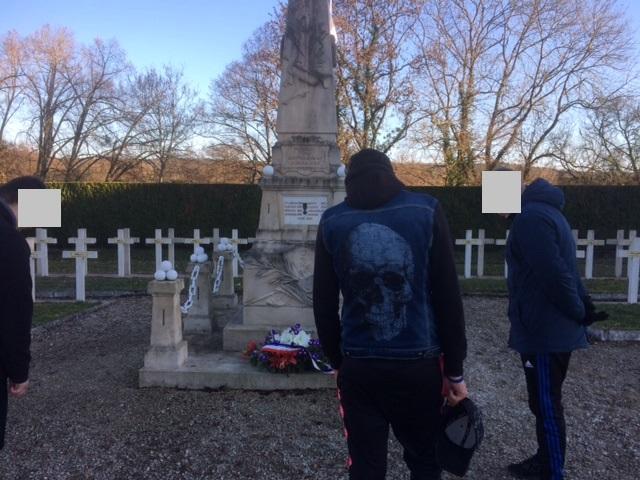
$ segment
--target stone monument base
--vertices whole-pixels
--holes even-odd
[[[316,372],[289,375],[269,373],[252,366],[241,353],[215,352],[214,353],[191,355],[181,367],[177,368],[161,370],[144,368],[139,371],[139,387],[164,387],[199,390],[208,389],[226,389],[270,391],[281,390],[325,389],[335,388],[335,376]]]

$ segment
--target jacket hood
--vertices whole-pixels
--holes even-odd
[[[15,228],[17,227],[17,220],[13,212],[9,206],[4,200],[0,199],[0,221],[7,223],[11,226]]]
[[[564,209],[565,201],[564,194],[562,190],[543,179],[537,179],[526,188],[522,195],[522,205],[533,202],[546,203],[560,210]]]
[[[351,208],[368,210],[377,208],[385,204],[399,194],[405,186],[396,176],[389,158],[384,153],[371,149],[366,149],[351,157],[347,171],[345,182],[347,196],[345,201]]]

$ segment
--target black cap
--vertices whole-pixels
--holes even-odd
[[[345,181],[347,195],[346,203],[353,208],[360,209],[371,209],[376,208],[386,203],[398,194],[404,186],[396,176],[391,162],[388,156],[382,152],[372,149],[364,149],[351,157],[347,170]]]
[[[453,407],[445,406],[443,410],[442,425],[436,444],[436,459],[442,469],[457,476],[464,476],[468,471],[474,452],[480,445],[484,435],[484,431],[481,413],[479,409],[468,397]]]

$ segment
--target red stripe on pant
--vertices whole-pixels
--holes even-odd
[[[340,391],[339,386],[336,390],[337,392],[337,396],[339,404],[339,411],[343,424],[344,435],[348,443],[348,439],[349,435],[348,432],[344,418],[344,409],[342,403]],[[348,453],[347,465],[347,469],[350,469],[352,465],[352,460],[350,455]]]

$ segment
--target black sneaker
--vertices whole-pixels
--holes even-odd
[[[537,455],[531,457],[518,463],[511,464],[506,468],[514,477],[524,479],[530,479],[541,478],[543,474],[544,468]]]

